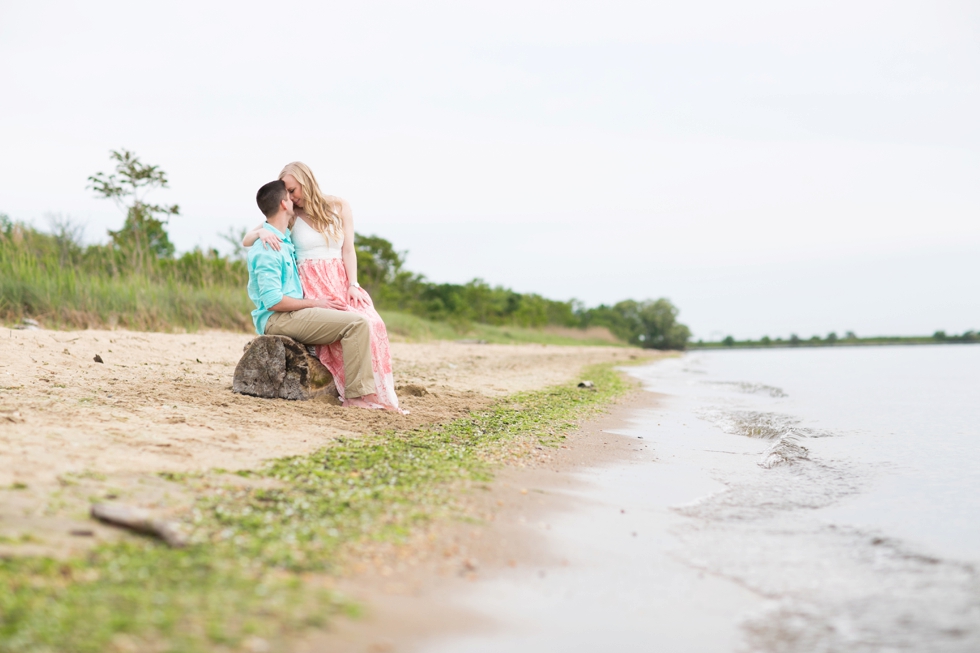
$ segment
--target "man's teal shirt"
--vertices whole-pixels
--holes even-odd
[[[289,229],[283,234],[267,223],[263,227],[280,237],[282,244],[280,251],[265,247],[260,239],[255,241],[249,249],[247,262],[249,275],[247,290],[249,297],[256,306],[252,316],[256,331],[260,335],[264,335],[266,323],[273,312],[268,308],[277,304],[286,296],[302,299],[303,293],[297,270],[294,245],[291,240]]]

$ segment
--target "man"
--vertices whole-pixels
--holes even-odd
[[[288,227],[294,215],[294,209],[283,181],[279,180],[263,185],[258,192],[255,200],[266,219],[265,226],[283,241],[280,251],[265,248],[259,239],[248,250],[248,295],[257,308],[251,314],[258,335],[281,335],[290,337],[304,344],[319,345],[341,341],[343,351],[345,380],[345,405],[368,408],[376,399],[370,345],[370,328],[368,320],[360,314],[336,309],[325,299],[316,300],[304,299],[298,274],[294,248]]]

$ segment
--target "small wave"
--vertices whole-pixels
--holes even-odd
[[[800,443],[800,436],[795,433],[787,433],[763,453],[758,465],[766,469],[770,469],[779,466],[792,464],[808,458],[809,450]]]
[[[741,392],[749,394],[767,394],[771,397],[776,398],[783,398],[789,396],[780,388],[763,384],[738,381],[706,381],[702,383],[713,385],[717,385],[730,386]]]
[[[800,426],[800,420],[790,416],[778,413],[751,411],[736,411],[711,408],[696,412],[699,417],[713,423],[726,433],[767,440],[777,440],[787,435],[792,434],[798,437],[814,438],[831,437],[839,435],[839,433],[814,429]]]
[[[772,440],[778,439],[791,432],[801,432],[806,430],[798,427],[799,420],[782,414],[751,411],[729,411],[707,410],[701,412],[699,416],[716,424],[726,433],[748,437]]]
[[[801,444],[801,439],[819,435],[812,430],[799,425],[799,419],[776,413],[749,411],[731,411],[705,410],[698,416],[713,422],[725,432],[730,434],[775,441],[763,454],[758,464],[767,470],[778,466],[794,464],[809,457],[809,449]]]

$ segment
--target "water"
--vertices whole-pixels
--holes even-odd
[[[575,496],[581,509],[554,518],[542,537],[572,564],[537,578],[518,572],[484,583],[459,600],[496,621],[496,631],[429,643],[428,651],[700,651],[763,652],[980,651],[980,345],[697,352],[629,371],[664,398],[657,409],[633,411],[630,427],[616,433],[649,446],[631,463],[579,472],[587,486]]]
[[[640,371],[648,388],[672,395],[671,404],[737,439],[770,443],[753,464],[714,466],[709,473],[728,489],[674,509],[688,519],[676,528],[684,560],[750,588],[771,601],[763,610],[744,618],[745,646],[752,650],[793,651],[980,651],[980,346],[811,349],[698,353]]]
[[[828,520],[875,527],[940,556],[980,563],[980,346],[946,347],[896,347],[720,352],[689,357],[681,366],[680,374],[692,381],[704,372],[719,378],[771,384],[789,395],[773,401],[751,402],[763,410],[792,416],[824,434],[836,436],[832,440],[806,443],[816,457],[838,459],[860,467],[859,474],[871,484],[865,491],[823,515]],[[673,377],[679,370],[664,368],[652,370],[651,388],[658,384],[657,375]]]

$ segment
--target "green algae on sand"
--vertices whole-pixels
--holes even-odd
[[[359,543],[403,539],[416,525],[434,519],[468,518],[459,496],[471,482],[489,481],[496,466],[526,458],[537,447],[557,446],[576,422],[599,412],[608,402],[634,387],[608,364],[588,367],[580,377],[594,381],[595,389],[579,389],[576,382],[539,391],[514,394],[485,409],[446,424],[342,439],[314,453],[273,460],[259,469],[237,473],[234,483],[226,472],[167,475],[196,497],[193,506],[182,518],[193,534],[191,547],[173,550],[152,539],[135,536],[97,547],[84,556],[64,560],[36,557],[11,557],[0,561],[0,652],[141,650],[178,651],[239,650],[255,637],[279,645],[306,629],[320,627],[336,613],[356,614],[358,607],[320,582],[339,567],[341,552],[356,557]]]

